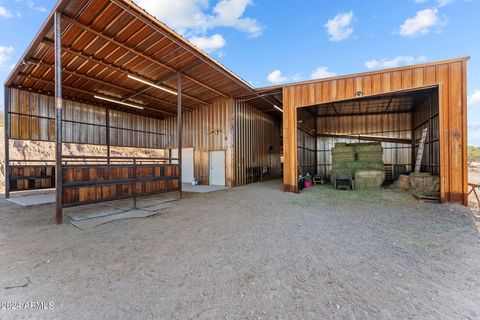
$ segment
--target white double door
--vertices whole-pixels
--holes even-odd
[[[226,186],[226,155],[224,150],[220,151],[209,151],[209,179],[210,185],[219,186]],[[194,179],[194,148],[182,148],[182,182],[185,183],[191,184]],[[172,153],[171,158],[178,158],[178,149],[172,149],[171,152]],[[179,162],[176,161],[171,161],[175,164]]]

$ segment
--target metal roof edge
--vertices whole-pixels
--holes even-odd
[[[372,75],[384,73],[388,72],[392,72],[406,70],[421,67],[425,67],[458,62],[464,62],[470,60],[470,56],[464,56],[462,57],[454,58],[419,64],[398,67],[364,72],[342,75],[331,77],[311,80],[295,82],[288,83],[280,85],[268,86],[255,88],[256,91],[268,91],[288,87],[300,85],[316,83],[335,80],[356,77]]]

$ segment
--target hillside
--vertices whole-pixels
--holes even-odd
[[[470,146],[468,148],[468,156],[469,162],[475,162],[480,163],[480,147],[476,147]]]

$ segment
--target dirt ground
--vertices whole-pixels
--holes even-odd
[[[280,180],[208,194],[189,195],[170,209],[153,218],[118,221],[85,232],[67,224],[55,227],[51,205],[22,210],[4,200],[0,201],[0,288],[1,302],[18,302],[23,307],[19,310],[0,310],[0,319],[441,319],[480,319],[480,238],[473,225],[469,210],[463,207],[420,203],[407,194],[395,190],[340,192],[324,187],[311,189],[299,195],[283,193]],[[53,310],[23,309],[24,303],[30,301],[52,303]],[[8,286],[25,284],[28,278],[31,282],[25,287],[4,289]]]

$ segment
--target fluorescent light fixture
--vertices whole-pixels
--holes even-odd
[[[94,98],[110,102],[117,104],[118,104],[142,110],[144,109],[144,107],[137,105],[129,103],[127,103],[122,101],[109,98],[101,96],[99,96],[95,95]]]
[[[276,105],[273,106],[278,110],[283,113],[283,110],[279,107]]]
[[[153,83],[139,78],[131,75],[128,75],[128,78],[132,79],[150,86],[164,91],[170,93],[174,95],[178,95],[179,94],[175,91],[163,86],[159,85]]]

